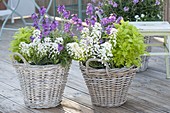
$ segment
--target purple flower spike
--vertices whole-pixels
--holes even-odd
[[[64,14],[62,13],[66,10],[64,5],[59,5],[57,10],[59,14]]]
[[[123,18],[124,17],[118,17],[118,19],[116,21],[117,24],[121,24],[120,23]]]
[[[33,22],[33,27],[37,28],[35,29],[40,29],[38,25],[38,22],[36,21]]]
[[[86,15],[90,15],[89,16],[93,15],[93,10],[94,12],[93,7],[93,6],[90,2],[89,4],[88,2],[86,10]]]
[[[44,15],[46,12],[46,8],[44,6],[40,8],[39,12],[41,16],[45,16]]]
[[[59,25],[58,20],[57,22],[56,20],[52,22],[50,27],[50,31],[55,30],[58,26]]]
[[[66,11],[66,9],[63,13],[63,17],[66,19],[68,19],[70,16],[70,11]]]
[[[32,20],[34,21],[38,19],[38,17],[36,13],[33,13],[31,16]]]
[[[124,7],[124,11],[126,12],[129,11],[129,7]]]
[[[83,29],[82,20],[80,19],[78,19],[77,24],[77,30],[81,31]]]
[[[70,33],[71,24],[70,26],[70,22],[69,24],[68,22],[64,24],[64,31],[68,33],[69,31]]]
[[[133,3],[136,4],[140,1],[138,0],[133,0]]]
[[[96,3],[96,0],[90,0],[94,3]]]
[[[64,48],[64,46],[60,44],[58,44],[58,50],[59,52],[63,50]]]
[[[90,24],[94,26],[97,20],[97,17],[96,16],[92,16],[90,22],[92,23]]]
[[[160,0],[156,0],[155,4],[158,5],[160,5]]]
[[[118,5],[115,1],[112,6],[116,8],[117,6],[118,8]]]

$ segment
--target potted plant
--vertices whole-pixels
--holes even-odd
[[[72,60],[67,51],[66,44],[76,41],[76,37],[73,33],[70,21],[64,21],[70,17],[70,12],[65,9],[65,6],[61,5],[62,6],[58,6],[58,13],[63,17],[63,21],[59,21],[53,20],[45,16],[46,8],[42,7],[39,15],[35,14],[36,13],[32,14],[33,23],[33,27],[20,28],[18,32],[15,32],[14,39],[11,43],[11,47],[10,49],[13,53],[12,60],[13,58],[13,65],[18,73],[22,91],[24,96],[25,105],[32,108],[47,108],[54,107],[60,104],[65,86],[66,85],[69,68]],[[42,22],[41,22],[39,18],[42,18]]]
[[[163,19],[163,0],[128,0],[130,1],[122,0],[100,0],[99,4],[98,5],[97,11],[101,18],[104,18],[109,16],[110,14],[114,14],[118,16],[122,16],[123,17],[125,21],[162,21]],[[147,69],[148,65],[149,56],[142,56],[142,65],[139,69],[138,71],[144,71]],[[145,42],[146,44],[150,43],[151,39],[151,37],[149,36],[145,36]],[[149,46],[145,49],[149,52],[151,52],[151,46]]]
[[[2,0],[0,0],[0,10],[6,10],[7,9],[3,2],[2,1]],[[8,2],[8,0],[4,0],[7,4]]]
[[[98,106],[109,107],[114,107],[119,106],[126,102],[127,98],[126,96],[130,84],[136,72],[136,67],[141,65],[141,55],[145,54],[145,50],[144,37],[140,33],[137,28],[127,22],[123,22],[122,18],[118,18],[117,19],[115,15],[111,15],[106,21],[97,22],[97,17],[93,15],[93,9],[91,4],[88,4],[86,13],[90,18],[86,19],[87,26],[83,28],[81,32],[80,41],[67,44],[68,51],[72,58],[80,62],[80,68],[83,74],[84,79],[88,88],[91,98],[93,104]],[[106,27],[103,27],[103,24],[107,21],[110,25]]]

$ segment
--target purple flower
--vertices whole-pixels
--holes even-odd
[[[112,14],[111,14],[109,18],[108,17],[109,23],[111,23],[116,21],[116,16]]]
[[[94,26],[97,20],[97,17],[93,15],[92,16],[90,20],[91,25],[93,25]]]
[[[138,0],[133,0],[133,3],[136,4],[140,1]]]
[[[56,20],[52,22],[50,27],[50,31],[55,30],[58,26],[59,25],[58,20],[57,22]]]
[[[48,36],[50,32],[50,30],[48,29],[44,29],[43,32],[42,32],[44,37]]]
[[[63,17],[66,19],[68,19],[70,16],[70,11],[65,10],[63,13]]]
[[[115,1],[112,6],[114,7],[118,7],[118,5]]]
[[[33,27],[36,27],[34,28],[39,29],[38,22],[36,21],[33,22]]]
[[[68,22],[64,24],[64,31],[68,33],[69,31],[70,33],[71,24],[70,26],[70,22],[69,24]]]
[[[129,7],[126,7],[125,5],[124,10],[125,12],[129,11]]]
[[[57,10],[59,14],[63,14],[63,13],[65,10],[65,6],[63,5],[59,5]]]
[[[59,52],[63,50],[64,48],[64,46],[60,44],[58,44],[58,50]]]
[[[34,21],[38,19],[38,17],[36,13],[33,13],[31,16],[32,20]]]
[[[77,24],[77,30],[81,31],[83,29],[82,20],[80,19],[78,19]]]
[[[99,7],[102,7],[103,5],[103,3],[99,1],[98,4]]]
[[[158,0],[156,0],[155,4],[158,5],[160,5],[160,1]]]
[[[86,18],[85,21],[88,26],[90,25],[90,20]]]
[[[106,17],[104,18],[99,22],[104,26],[107,25],[109,23],[109,19]]]
[[[111,0],[109,0],[108,3],[108,4],[113,5],[113,1]]]
[[[90,2],[89,4],[88,2],[86,10],[86,15],[87,15],[91,16],[93,13],[93,6]]]
[[[49,19],[47,18],[43,18],[42,23],[43,30],[44,29],[49,29],[50,25]]]
[[[41,16],[45,16],[44,15],[46,12],[46,8],[44,6],[40,8],[39,12]]]
[[[30,39],[32,43],[34,39],[35,39],[32,35],[30,38]]]
[[[123,18],[124,17],[119,16],[121,17],[118,17],[118,19],[116,21],[117,24],[121,24],[120,23]]]
[[[72,14],[74,15],[70,15],[72,16],[71,20],[72,20],[74,24],[77,24],[78,19],[79,19],[77,15],[78,14]]]
[[[94,3],[96,3],[96,0],[90,0]]]
[[[104,41],[105,40],[101,39],[99,41],[100,44],[104,43]]]
[[[109,34],[110,34],[112,28],[113,27],[109,25],[109,26],[106,27],[106,33]]]

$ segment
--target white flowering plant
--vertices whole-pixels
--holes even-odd
[[[144,43],[144,38],[140,33],[136,27],[132,25],[127,22],[124,22],[122,18],[116,18],[114,14],[109,17],[107,17],[107,21],[108,27],[103,27],[106,23],[106,21],[103,21],[97,22],[97,17],[92,15],[89,15],[93,12],[92,8],[93,9],[91,4],[88,4],[86,13],[91,17],[90,19],[86,19],[87,26],[86,26],[82,29],[80,38],[79,42],[68,43],[67,45],[67,49],[72,58],[81,62],[85,64],[88,59],[93,58],[101,59],[103,61],[107,62],[111,68],[115,68],[128,67],[133,66],[131,65],[140,66],[141,64],[141,58],[140,56],[144,54],[146,45]],[[90,63],[90,66],[96,68],[104,68],[104,64],[95,61]]]
[[[16,32],[14,36],[14,40],[11,42],[11,46],[10,51],[20,53],[26,60],[29,64],[34,65],[42,65],[59,64],[59,63],[64,66],[68,66],[68,64],[70,64],[72,59],[71,59],[70,55],[69,55],[66,47],[67,43],[75,42],[77,40],[75,35],[73,34],[72,29],[73,24],[78,24],[71,21],[61,21],[61,22],[45,17],[46,9],[47,8],[42,7],[39,12],[41,13],[38,15],[34,13],[32,16],[33,22],[33,26],[31,27],[20,28],[18,32]],[[64,20],[68,19],[70,15],[70,12],[66,10],[64,6],[62,5],[58,7],[58,11],[61,16],[62,16]],[[20,58],[16,56],[15,58],[18,62],[22,63],[22,61]],[[41,17],[43,17],[41,22]],[[73,17],[75,18],[75,14]]]

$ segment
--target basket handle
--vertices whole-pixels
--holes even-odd
[[[12,56],[12,61],[15,65],[17,62],[15,59],[15,56],[18,56],[20,59],[21,57],[21,59],[24,63],[25,65],[29,65],[29,64],[25,59],[20,53],[13,53]]]
[[[86,74],[88,75],[89,74],[89,70],[88,69],[90,68],[89,63],[93,61],[101,62],[104,63],[105,67],[106,65],[106,72],[109,77],[110,75],[109,71],[110,69],[110,68],[107,62],[100,59],[97,59],[91,58],[87,60],[86,65]]]

